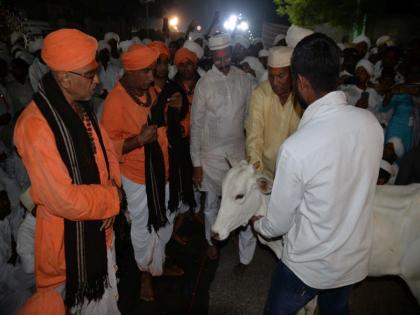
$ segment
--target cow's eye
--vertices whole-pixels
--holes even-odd
[[[235,200],[238,200],[243,198],[244,196],[244,194],[238,194],[237,196],[236,194]]]

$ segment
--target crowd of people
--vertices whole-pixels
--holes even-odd
[[[145,301],[155,301],[153,278],[161,276],[183,276],[182,267],[166,262],[165,248],[171,238],[184,245],[187,240],[179,232],[188,211],[204,225],[207,257],[216,260],[220,250],[211,233],[220,205],[223,179],[234,161],[247,160],[259,172],[275,182],[267,219],[256,218],[239,233],[239,266],[244,267],[251,263],[257,243],[255,232],[270,238],[287,234],[290,253],[276,270],[266,307],[266,314],[273,314],[289,301],[277,297],[286,288],[276,288],[274,282],[291,281],[290,271],[301,279],[293,279],[294,286],[305,284],[306,293],[290,310],[295,309],[318,293],[324,311],[337,300],[344,305],[352,285],[366,276],[365,259],[369,248],[367,228],[371,203],[372,185],[420,183],[420,39],[415,39],[403,46],[389,36],[380,36],[373,47],[369,38],[362,34],[350,43],[335,43],[326,36],[292,24],[286,34],[279,34],[268,48],[259,37],[251,41],[242,35],[215,34],[209,37],[195,30],[174,41],[163,38],[133,38],[121,41],[118,34],[109,31],[100,41],[76,29],[61,29],[28,42],[23,34],[14,32],[9,43],[0,43],[0,309],[2,314],[62,314],[66,312],[86,314],[119,314],[113,225],[116,215],[128,222],[135,260],[141,273],[140,298]],[[333,226],[341,208],[355,212],[353,239],[347,234],[315,233],[327,228],[315,218],[293,224],[296,209],[300,207],[303,190],[320,189],[305,202],[317,204],[330,198],[325,222]],[[333,247],[324,249],[318,237],[337,241]],[[341,255],[351,257],[344,266],[331,266]],[[347,105],[336,113],[328,108],[330,103]],[[367,193],[362,203],[357,204],[351,200]],[[299,259],[313,262],[303,268],[297,263]],[[275,210],[281,208],[290,213],[277,216]],[[324,136],[331,130],[338,131],[334,138]],[[336,193],[344,181],[347,191]],[[327,292],[335,287],[344,287],[342,291]],[[325,259],[317,261],[321,250]],[[297,224],[303,234],[297,234]],[[325,185],[334,190],[322,189]]]

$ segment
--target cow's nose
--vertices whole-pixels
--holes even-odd
[[[216,240],[220,240],[219,235],[220,234],[216,232],[212,232],[211,234],[212,238],[214,238]]]

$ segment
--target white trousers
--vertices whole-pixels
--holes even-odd
[[[138,184],[123,176],[122,179],[123,186],[127,196],[128,210],[131,223],[131,239],[138,268],[142,271],[148,272],[154,276],[160,276],[163,272],[163,267],[165,260],[165,248],[172,235],[174,218],[176,213],[171,213],[168,209],[167,213],[168,223],[156,232],[153,228],[149,231],[147,224],[148,223],[149,213],[147,202],[146,186]],[[169,195],[169,185],[166,185],[165,200],[167,206]]]
[[[85,301],[82,305],[78,307],[74,307],[70,310],[70,314],[81,315],[121,315],[117,305],[118,300],[119,296],[118,293],[116,275],[117,267],[115,257],[115,250],[113,245],[112,248],[107,250],[107,263],[108,275],[109,287],[105,289],[103,296],[100,301],[93,301],[89,302]],[[60,293],[64,300],[65,294],[65,286],[63,285],[55,289],[59,293]]]
[[[207,191],[206,195],[204,208],[205,234],[206,239],[210,245],[212,245],[211,238],[211,226],[215,223],[216,219],[220,206],[220,197],[215,193],[211,191]],[[250,225],[248,225],[245,230],[240,231],[239,236],[239,255],[240,263],[247,265],[251,262],[255,251],[257,240],[253,233]]]

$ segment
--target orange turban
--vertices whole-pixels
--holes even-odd
[[[146,68],[155,63],[159,56],[159,52],[157,50],[141,44],[134,44],[130,46],[126,53],[123,54],[121,58],[123,66],[126,71],[130,71],[141,70]]]
[[[181,48],[176,52],[174,60],[176,66],[186,61],[190,61],[195,64],[196,64],[198,60],[197,55],[193,52],[185,48]]]
[[[148,46],[148,47],[157,49],[159,52],[159,57],[162,55],[166,56],[168,59],[170,56],[170,52],[168,47],[163,42],[159,41],[152,41]]]
[[[66,315],[66,310],[63,299],[60,294],[53,289],[48,290],[36,292],[24,305],[17,314],[20,315]]]
[[[95,59],[97,47],[97,43],[96,39],[76,29],[61,29],[56,31],[55,31],[46,36],[41,53],[43,59],[50,69],[57,71],[72,71],[80,69],[92,63]]]

